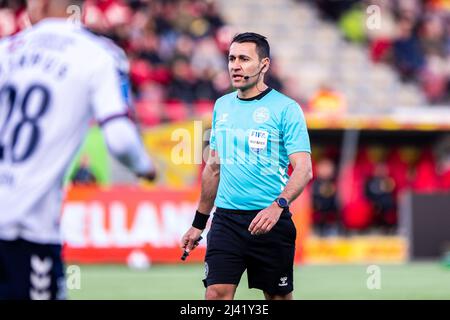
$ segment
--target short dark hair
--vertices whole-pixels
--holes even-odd
[[[246,33],[242,33],[235,35],[231,43],[240,43],[251,42],[256,44],[256,48],[258,55],[260,59],[267,58],[265,57],[270,58],[270,47],[266,37],[263,36],[259,34],[251,32],[244,32]]]

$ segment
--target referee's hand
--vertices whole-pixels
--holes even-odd
[[[194,227],[190,227],[190,228],[183,236],[181,240],[181,248],[189,252],[195,249],[198,245],[198,240],[200,237],[203,231]]]
[[[259,235],[267,233],[273,228],[278,221],[280,216],[283,211],[284,210],[277,205],[273,204],[265,209],[259,212],[250,224],[249,229],[248,229],[252,235]]]
[[[156,180],[157,176],[157,174],[155,170],[153,169],[148,172],[143,174],[139,174],[137,175],[139,178],[147,180],[149,182],[154,182]]]

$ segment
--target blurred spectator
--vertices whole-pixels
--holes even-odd
[[[449,74],[448,65],[447,67],[448,62],[439,56],[435,54],[429,54],[426,59],[426,65],[420,74],[420,83],[427,98],[430,103],[437,104],[442,103],[444,104],[447,97],[447,92],[449,80],[448,76]]]
[[[429,193],[434,192],[439,190],[439,181],[436,169],[436,164],[431,150],[425,150],[422,154],[418,163],[415,169],[415,176],[412,185],[412,187],[415,191],[423,193]]]
[[[447,0],[426,0],[426,5],[430,8],[428,9],[437,10],[445,10],[450,12],[450,2]]]
[[[83,155],[80,161],[79,167],[77,169],[74,173],[71,179],[72,184],[77,186],[82,185],[94,185],[97,183],[97,179],[91,169],[89,157],[85,155]]]
[[[210,108],[210,103],[230,90],[230,84],[227,68],[226,58],[229,42],[236,31],[225,24],[219,13],[215,1],[201,0],[86,0],[83,21],[92,32],[105,36],[113,40],[125,50],[130,60],[130,75],[137,112],[137,117],[146,125],[154,125],[163,121],[182,120],[198,111],[204,115]],[[26,20],[25,0],[0,0],[0,37],[16,33],[26,27]],[[268,81],[272,87],[278,90],[285,88],[274,67],[268,77]]]
[[[195,94],[196,100],[201,101],[214,101],[220,97],[221,93],[217,89],[214,84],[214,79],[215,75],[214,71],[210,69],[206,69],[203,73],[204,74],[199,76],[199,79],[195,85]]]
[[[337,21],[344,36],[350,41],[364,44],[367,40],[372,61],[389,63],[398,70],[403,81],[416,81],[422,88],[426,97],[431,104],[447,104],[450,100],[450,3],[446,0],[391,0],[338,1],[332,4],[326,0],[317,2],[318,7],[324,12],[327,17],[331,17]],[[380,24],[371,28],[366,15],[374,11],[367,11],[368,7],[375,5],[380,15]]]
[[[324,14],[325,17],[328,18],[332,19],[336,21],[340,18],[342,14],[352,7],[352,5],[356,3],[361,0],[354,0],[338,1],[320,0],[316,0],[317,4]]]
[[[381,23],[375,27],[370,27],[366,24],[366,30],[370,48],[371,57],[374,62],[388,62],[392,63],[392,56],[391,51],[393,42],[395,37],[396,27],[396,22],[393,7],[394,1],[374,0],[370,1],[366,1],[367,5],[376,5],[380,10],[382,17]]]
[[[266,75],[265,80],[266,83],[269,87],[281,92],[284,92],[285,88],[284,87],[283,81],[280,79],[279,74],[279,68],[277,62],[276,64],[276,60],[272,59],[271,61],[271,65],[269,71]]]
[[[347,104],[343,95],[332,88],[327,84],[323,84],[316,93],[312,97],[308,104],[310,111],[317,112],[326,112],[328,113],[333,112],[340,113],[345,112],[347,108]]]
[[[29,21],[26,13],[25,6],[25,0],[0,0],[0,38],[3,37],[12,35],[29,26]]]
[[[386,233],[394,233],[397,222],[395,190],[395,180],[389,175],[388,166],[382,162],[376,164],[372,175],[366,180],[365,189],[365,194],[371,203],[373,210],[373,226],[382,230]]]
[[[366,13],[362,4],[358,3],[350,9],[343,14],[339,21],[339,25],[341,30],[348,40],[355,42],[363,42],[366,40],[366,36],[365,27],[367,18],[366,17]]]
[[[136,111],[138,116],[138,121],[141,125],[146,126],[151,126],[159,124],[163,119],[165,96],[165,90],[162,85],[155,82],[149,81],[144,82],[146,83],[142,83],[139,93],[137,97],[136,107]]]
[[[329,159],[326,158],[319,161],[316,166],[316,173],[317,177],[312,184],[313,210],[313,226],[316,234],[323,236],[336,235],[338,232],[338,220],[339,222],[338,212],[337,197],[336,172],[334,163]]]
[[[192,53],[192,57],[191,61],[193,70],[194,70],[200,74],[204,73],[206,71],[211,71],[215,73],[219,72],[227,69],[226,60],[224,54],[219,50],[216,43],[214,39],[209,38],[205,38],[205,39],[198,41]]]
[[[446,135],[436,144],[435,149],[435,153],[437,160],[437,167],[440,183],[440,187],[441,191],[445,191],[450,192],[450,135]]]
[[[420,39],[421,46],[425,54],[431,54],[436,55],[441,57],[445,57],[446,51],[445,44],[446,36],[445,32],[444,23],[442,19],[438,16],[434,14],[430,14],[425,17],[421,27],[420,34]]]
[[[413,146],[399,146],[393,150],[393,152],[389,155],[388,162],[390,175],[394,180],[397,188],[396,193],[398,194],[402,191],[411,188],[412,182],[414,178],[414,169],[416,166],[420,156],[420,148]]]
[[[447,154],[445,158],[441,159],[440,166],[439,164],[440,170],[440,186],[442,191],[450,192],[450,153],[448,154]]]
[[[406,81],[415,79],[417,74],[423,67],[425,63],[425,58],[418,39],[414,33],[414,21],[402,16],[399,21],[397,27],[397,34],[393,44],[393,52],[396,66],[400,72],[402,79]]]
[[[193,73],[192,69],[187,59],[183,57],[180,57],[175,60],[172,65],[171,72],[173,77],[169,85],[168,90],[168,99],[171,100],[179,101],[191,104],[196,100],[195,92],[196,82]]]
[[[223,29],[227,28],[218,13],[214,2],[203,0],[174,0],[170,1],[158,0],[149,1],[143,0],[87,0],[85,22],[90,29],[111,38],[125,49],[131,61],[130,75],[137,105],[138,117],[146,125],[156,124],[160,121],[180,120],[192,114],[191,106],[198,102],[213,101],[229,89],[229,79],[222,76],[226,69],[225,48],[219,43],[219,35],[224,36]],[[169,103],[163,107],[165,102]]]

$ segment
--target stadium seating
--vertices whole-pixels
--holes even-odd
[[[331,84],[339,91],[346,95],[350,112],[360,112],[377,110],[381,112],[386,111],[398,105],[415,107],[426,104],[425,96],[417,86],[402,83],[394,70],[386,65],[373,63],[370,59],[368,49],[348,42],[333,24],[320,18],[320,13],[313,3],[308,1],[298,2],[287,0],[267,0],[263,2],[256,0],[251,0],[243,2],[238,0],[219,0],[219,4],[224,16],[238,31],[253,30],[267,35],[272,44],[273,50],[273,55],[279,62],[282,74],[292,76],[298,84],[296,88],[307,101],[324,83]]]

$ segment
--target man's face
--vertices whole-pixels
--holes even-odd
[[[244,90],[255,85],[260,77],[259,73],[264,64],[262,62],[269,59],[266,58],[261,61],[257,52],[257,48],[255,43],[249,42],[239,43],[233,42],[230,47],[229,54],[228,67],[232,85],[234,88]],[[246,80],[243,76],[250,76],[250,78]],[[265,67],[263,72],[267,71]]]

